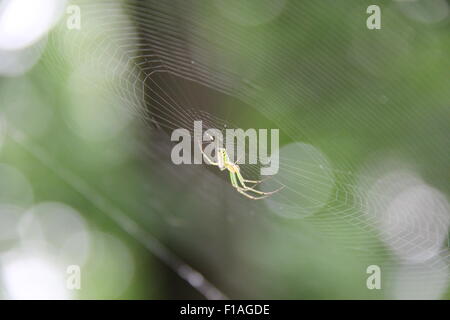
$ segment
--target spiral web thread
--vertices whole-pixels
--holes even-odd
[[[159,127],[172,130],[182,127],[192,130],[194,120],[202,120],[206,128],[232,128],[231,120],[220,118],[201,109],[210,102],[205,97],[190,91],[183,83],[190,82],[210,90],[234,97],[253,107],[282,128],[284,134],[294,139],[306,136],[300,126],[287,116],[295,107],[289,103],[291,93],[297,91],[294,80],[290,81],[290,75],[277,67],[276,61],[262,54],[254,56],[254,64],[271,70],[273,74],[286,79],[282,92],[263,100],[261,96],[270,84],[259,83],[242,76],[234,64],[216,65],[211,57],[210,49],[233,56],[237,54],[234,49],[245,50],[246,44],[238,41],[236,35],[241,29],[228,28],[225,34],[218,25],[209,23],[204,18],[214,6],[207,6],[200,11],[195,1],[105,1],[97,2],[85,1],[73,1],[81,7],[83,25],[81,31],[68,31],[63,22],[50,39],[50,45],[60,50],[62,56],[53,56],[51,60],[61,65],[71,64],[72,59],[107,72],[114,81],[109,89],[133,114],[147,122],[150,127]],[[379,241],[366,235],[370,232],[385,238],[388,242],[413,248],[422,242],[434,241],[432,228],[436,221],[430,221],[429,237],[410,242],[410,234],[385,234],[375,226],[379,223],[377,218],[364,213],[383,210],[385,194],[380,190],[362,191],[357,187],[353,173],[347,170],[333,169],[320,158],[311,157],[312,161],[286,157],[281,154],[280,171],[299,177],[295,183],[285,184],[275,176],[271,180],[283,185],[301,198],[302,194],[296,191],[298,186],[307,181],[314,181],[316,185],[333,183],[333,193],[326,203],[309,199],[319,214],[303,218],[314,226],[325,236],[346,246],[368,261],[374,256],[384,255],[387,260],[390,254],[384,253]],[[448,247],[442,247],[438,255],[431,263],[441,269],[448,268]],[[281,192],[274,197],[277,203],[295,210],[299,203]],[[244,172],[251,176],[258,176],[259,165],[245,165]],[[213,201],[201,191],[193,191],[206,202]],[[335,114],[336,120],[345,126],[346,120]],[[235,43],[235,47],[224,47],[220,42]],[[295,37],[295,32],[285,34],[287,41]],[[82,31],[95,21],[95,29]],[[322,43],[324,52],[329,52],[326,43]],[[360,176],[362,180],[371,181],[371,177]],[[257,208],[260,204],[251,202],[250,207]],[[330,182],[330,175],[340,178]],[[304,170],[309,167],[315,169],[319,167],[323,170]],[[329,81],[340,81],[337,76]],[[436,222],[445,226],[445,220]],[[301,11],[291,14],[301,16]],[[181,179],[174,173],[174,179]]]

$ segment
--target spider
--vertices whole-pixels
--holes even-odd
[[[230,178],[232,186],[240,193],[249,198],[255,200],[262,199],[267,197],[281,190],[283,187],[270,192],[265,192],[254,189],[256,185],[264,181],[265,180],[252,180],[244,179],[240,172],[240,168],[237,164],[232,162],[229,158],[228,154],[225,148],[217,147],[217,162],[212,161],[204,152],[201,146],[200,147],[201,152],[206,159],[210,164],[218,167],[221,171],[225,170],[229,171]],[[251,187],[247,186],[246,183],[252,183],[255,184]],[[248,192],[252,192],[260,196],[256,196],[246,193]]]

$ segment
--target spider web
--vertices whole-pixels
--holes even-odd
[[[296,64],[282,57],[296,57],[295,47],[288,44],[299,42],[295,29],[288,33],[275,30],[272,36],[267,32],[226,22],[226,18],[216,20],[218,7],[213,3],[207,5],[192,1],[74,1],[82,10],[82,31],[70,31],[63,25],[58,27],[48,44],[58,53],[47,57],[51,68],[60,67],[65,70],[84,64],[99,72],[105,72],[111,81],[106,84],[107,92],[120,100],[127,111],[145,122],[147,130],[151,131],[149,141],[137,142],[139,153],[154,170],[153,178],[158,181],[170,181],[167,186],[148,194],[149,202],[157,200],[162,208],[174,198],[169,196],[189,189],[185,201],[200,211],[220,212],[225,202],[229,218],[234,220],[257,213],[269,225],[276,225],[279,219],[290,221],[300,220],[324,241],[332,241],[368,263],[377,260],[390,275],[400,266],[393,253],[436,250],[425,266],[415,262],[402,264],[407,281],[413,281],[418,272],[432,283],[436,269],[447,277],[448,251],[441,236],[448,228],[448,207],[445,199],[431,207],[444,214],[431,215],[426,219],[411,216],[412,208],[396,220],[383,215],[393,199],[385,189],[402,190],[403,186],[395,179],[371,188],[378,174],[355,171],[355,165],[349,160],[342,161],[338,168],[318,149],[307,142],[314,141],[310,128],[322,128],[320,115],[315,116],[314,109],[304,111],[307,118],[299,120],[295,110],[319,103],[342,130],[352,130],[356,120],[333,107],[333,101],[322,101],[297,79],[307,79],[317,86],[320,93],[343,100],[338,89],[349,84],[339,76],[346,66],[334,66],[333,73],[326,70],[333,58],[332,49],[325,41],[313,43],[322,51],[315,61],[300,60]],[[228,181],[206,166],[176,167],[170,161],[170,131],[179,128],[193,129],[194,120],[202,120],[205,128],[237,128],[243,122],[239,115],[242,111],[266,120],[280,130],[285,142],[280,151],[280,172],[260,185],[264,191],[274,190],[280,185],[286,186],[284,190],[263,201],[252,202],[244,199],[231,188]],[[289,6],[290,16],[306,28],[330,4],[326,1]],[[181,225],[197,216],[184,217],[179,209],[159,214],[169,227]],[[256,165],[243,165],[243,176],[257,178],[260,167]],[[265,41],[279,43],[281,58],[266,52]],[[355,100],[375,102],[377,95],[365,96],[355,91]],[[298,238],[298,223],[284,228],[293,238]],[[315,17],[305,17],[302,9],[314,7]],[[350,8],[349,4],[335,9],[345,15]],[[367,124],[372,130],[383,130],[383,125]],[[187,247],[205,244],[192,240],[186,242]],[[212,258],[211,264],[217,266],[224,257]],[[338,32],[336,41],[346,42],[347,38]],[[135,217],[139,222],[144,214],[137,212]],[[339,155],[338,144],[330,148]],[[220,215],[213,215],[214,222],[221,221]],[[260,77],[263,72],[272,77]],[[93,86],[99,85],[87,77]],[[208,256],[207,248],[202,254]],[[379,63],[373,59],[368,63]]]

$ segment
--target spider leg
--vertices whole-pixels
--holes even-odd
[[[253,187],[260,183],[264,181],[266,179],[260,180],[251,180],[243,179],[244,182],[253,183],[254,183]],[[235,163],[237,167],[238,165],[239,160],[240,162],[241,157],[239,157],[239,159],[238,157]]]
[[[229,172],[230,178],[232,186],[237,189],[240,188],[237,183],[236,177],[234,173],[230,171]]]
[[[252,183],[255,184],[251,187],[254,187],[259,184],[263,182],[269,178],[264,178],[266,179],[258,180],[253,180],[243,179],[243,181],[248,183]]]
[[[267,179],[267,178],[260,180],[251,180],[242,178],[242,181],[250,183],[253,183],[254,185],[252,187],[256,186],[257,184],[261,183]],[[236,165],[237,167],[238,165],[239,160],[240,162],[241,157],[238,157],[235,163]],[[244,155],[245,157],[245,154]]]
[[[240,193],[247,197],[248,198],[255,200],[263,199],[269,196],[270,195],[257,196],[253,196],[248,194],[241,188],[237,188],[236,190]]]
[[[246,193],[244,188],[240,187],[239,186],[236,177],[236,173],[234,173],[230,171],[230,178],[232,185],[238,192],[242,194],[248,198],[255,200],[262,199],[267,197],[270,195],[257,196],[253,196],[249,194]]]
[[[264,181],[265,180],[253,180],[243,179],[244,182],[253,183],[259,184],[260,183]]]
[[[250,191],[261,195],[265,195],[267,196],[275,193],[279,191],[285,187],[283,186],[273,191],[269,192],[265,192],[257,190],[252,187],[248,187],[245,183],[246,179],[245,180],[239,171],[236,174],[237,177],[239,181],[242,186],[242,189],[245,191]]]
[[[201,141],[198,141],[199,147],[201,152],[203,156],[207,161],[210,164],[215,166],[219,166],[218,162],[215,162],[210,159],[203,150],[202,146],[200,142]]]

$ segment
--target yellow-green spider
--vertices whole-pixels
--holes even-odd
[[[255,200],[262,199],[267,197],[281,190],[284,186],[280,187],[280,188],[270,192],[265,192],[254,189],[255,186],[264,180],[252,180],[244,179],[240,172],[240,166],[230,160],[227,152],[225,148],[217,148],[217,162],[215,162],[208,157],[204,152],[200,145],[200,150],[205,158],[210,164],[218,167],[221,171],[225,170],[229,171],[230,178],[232,186],[240,193],[249,198]],[[252,183],[255,184],[251,187],[247,186],[246,183]],[[247,192],[252,192],[258,195],[258,196],[251,195]]]

